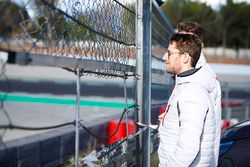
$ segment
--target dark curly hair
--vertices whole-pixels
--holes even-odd
[[[188,53],[191,57],[191,66],[194,67],[195,67],[197,63],[200,56],[201,51],[202,47],[202,42],[200,38],[197,35],[191,34],[176,33],[171,36],[170,35],[169,41],[172,45],[175,41],[176,45],[176,49],[180,50],[181,53]]]
[[[188,22],[184,21],[182,22],[181,22],[177,24],[177,28],[178,32],[182,32],[183,31],[195,34],[196,35],[203,41],[204,41],[204,37],[205,31],[204,29],[199,23],[195,22]]]

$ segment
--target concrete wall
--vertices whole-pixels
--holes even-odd
[[[228,58],[238,58],[248,60],[250,60],[250,49],[245,49],[241,48],[237,51],[238,50],[230,48],[214,47],[206,47],[202,49],[204,50],[203,51],[205,55],[209,56],[213,56],[222,57],[224,56]]]

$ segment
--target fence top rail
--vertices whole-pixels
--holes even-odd
[[[169,34],[173,34],[175,32],[174,28],[171,23],[167,17],[162,11],[156,1],[157,0],[153,0],[152,3],[153,4],[152,7],[152,11],[161,22],[166,28],[166,30],[167,30]]]

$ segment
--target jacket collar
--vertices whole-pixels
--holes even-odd
[[[186,71],[185,71],[179,74],[177,74],[177,77],[184,77],[189,76],[197,72],[201,67],[197,68],[196,68]]]

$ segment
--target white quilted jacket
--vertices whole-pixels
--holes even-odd
[[[219,82],[215,79],[215,75],[207,64],[205,62],[200,68],[183,73],[176,77],[176,85],[169,100],[165,116],[160,125],[159,131],[160,135],[160,144],[158,149],[159,163],[159,167],[186,167],[190,166],[207,167],[213,167],[217,166],[220,137],[221,108],[220,105],[221,95]]]

